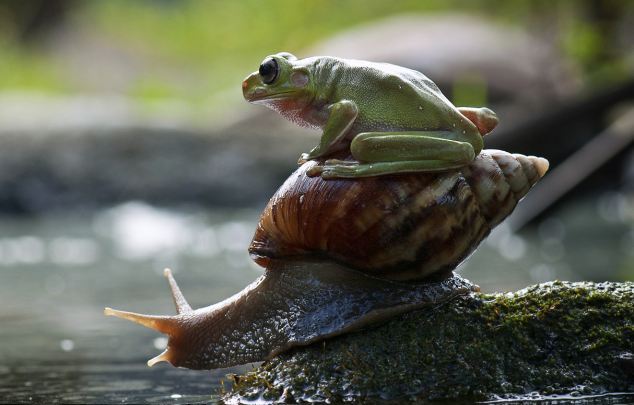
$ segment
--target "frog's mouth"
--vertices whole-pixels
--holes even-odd
[[[246,80],[243,84],[243,95],[246,100],[250,102],[254,103],[267,100],[274,99],[286,98],[289,92],[281,92],[271,93],[261,86],[249,86]]]
[[[243,95],[246,100],[251,103],[264,102],[268,100],[274,100],[288,98],[293,91],[290,89],[282,90],[284,89],[276,89],[263,85],[257,72],[254,72],[245,79],[242,84]]]
[[[262,103],[268,101],[276,100],[287,99],[292,92],[284,92],[271,94],[267,94],[265,91],[261,93],[254,92],[253,94],[245,94],[244,96],[247,101],[253,103]]]

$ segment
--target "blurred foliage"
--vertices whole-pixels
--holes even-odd
[[[445,2],[436,0],[423,3],[413,0],[399,1],[397,5],[387,2],[344,1],[330,0],[315,2],[246,0],[242,1],[215,1],[193,0],[184,2],[175,0],[134,2],[117,1],[93,2],[82,11],[103,31],[143,53],[150,53],[154,58],[197,67],[204,72],[204,81],[195,85],[189,96],[204,98],[217,91],[232,86],[257,67],[265,55],[284,50],[297,52],[323,38],[352,26],[388,15],[421,10],[427,11],[447,9]],[[170,93],[169,85],[163,81],[147,79],[135,94],[145,96]]]
[[[24,50],[20,50],[13,47],[0,47],[0,90],[37,90],[60,91],[68,90],[70,85],[65,79],[62,71],[61,73],[56,65],[35,52]]]
[[[51,27],[64,23],[101,40],[108,42],[145,61],[141,76],[121,92],[140,99],[177,98],[193,102],[207,100],[219,91],[232,87],[249,72],[254,70],[265,55],[282,50],[298,52],[326,37],[359,24],[392,15],[415,12],[469,12],[491,17],[504,24],[522,27],[534,32],[552,31],[562,51],[578,64],[591,86],[622,79],[627,73],[626,58],[615,39],[618,23],[623,17],[634,12],[634,1],[563,0],[554,3],[549,0],[527,1],[479,0],[473,1],[443,0],[392,0],[388,2],[360,0],[325,0],[310,2],[290,0],[257,0],[223,1],[200,0],[110,1],[37,0],[25,1],[0,0],[0,90],[31,89],[60,92],[86,91],[64,67],[51,44]]]

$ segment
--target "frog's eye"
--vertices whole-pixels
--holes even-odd
[[[259,73],[262,79],[263,83],[270,84],[274,82],[277,77],[279,72],[279,68],[278,64],[276,60],[272,58],[268,58],[262,62],[259,68]]]

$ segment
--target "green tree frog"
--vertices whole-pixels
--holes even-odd
[[[299,125],[322,129],[323,133],[318,146],[300,156],[298,163],[302,164],[309,160],[322,160],[333,154],[347,149],[355,160],[329,159],[307,172],[311,176],[321,175],[324,179],[366,177],[399,173],[440,171],[458,168],[470,163],[483,147],[483,135],[491,131],[498,122],[494,112],[487,108],[457,108],[443,95],[435,84],[422,73],[396,65],[322,56],[298,59],[290,53],[282,52],[265,58],[258,70],[249,75],[242,83],[244,97],[248,102],[263,104]]]

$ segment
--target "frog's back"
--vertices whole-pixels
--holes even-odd
[[[316,80],[324,91],[324,98],[331,102],[347,99],[355,102],[359,108],[359,115],[356,122],[357,132],[370,131],[411,130],[448,130],[454,125],[470,127],[470,123],[439,90],[435,83],[420,72],[392,64],[324,57],[320,59],[316,68]]]

